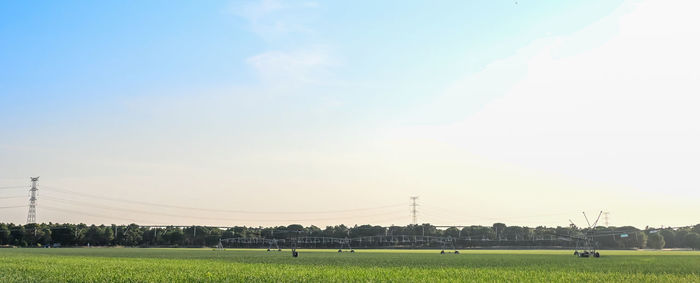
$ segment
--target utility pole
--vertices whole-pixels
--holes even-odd
[[[39,177],[30,177],[32,184],[32,186],[30,190],[30,199],[29,210],[27,220],[27,224],[37,223],[36,222],[36,199],[37,201],[36,193],[38,189],[37,184]]]
[[[410,197],[412,202],[411,203],[410,207],[411,205],[412,223],[413,225],[417,225],[417,206],[418,206],[417,202],[418,196],[413,196],[411,197]]]

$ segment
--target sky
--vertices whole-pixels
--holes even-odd
[[[685,226],[700,223],[700,162],[700,69],[700,20],[695,14],[700,5],[697,1],[349,1],[29,1],[0,3],[0,222],[26,223],[29,177],[39,175],[38,222],[121,223],[191,225],[324,225],[346,224],[407,225],[411,221],[409,197],[418,196],[418,222],[440,225],[568,225],[570,219],[581,226],[585,221],[581,213],[609,212],[609,226]]]

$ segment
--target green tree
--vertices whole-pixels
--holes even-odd
[[[460,233],[460,231],[458,228],[454,227],[450,227],[444,231],[444,235],[447,236],[449,236],[455,238],[459,237]]]
[[[51,227],[42,227],[41,231],[42,231],[41,235],[38,240],[39,240],[39,242],[45,245],[48,245],[52,243],[52,232],[50,228]]]
[[[673,248],[677,247],[677,244],[675,240],[675,231],[671,229],[664,229],[659,232],[663,237],[666,244],[665,247]]]
[[[11,244],[16,245],[22,246],[26,246],[27,242],[24,240],[25,230],[24,226],[19,225],[12,227],[9,227],[14,229],[10,229],[11,234],[10,236],[12,240],[11,239]]]
[[[163,239],[167,244],[172,245],[183,245],[184,243],[184,234],[182,230],[178,228],[171,228],[167,230],[163,236]]]
[[[689,232],[691,233],[686,234],[684,240],[684,246],[696,250],[700,250],[700,234],[693,232]]]
[[[691,231],[696,233],[700,234],[700,224],[698,224],[694,225],[691,229]]]
[[[319,227],[312,225],[306,228],[307,232],[310,236],[321,236],[323,232]],[[381,227],[382,231],[383,231],[387,228]]]
[[[616,236],[616,240],[618,247],[623,248],[645,248],[647,240],[647,235],[643,232],[631,226],[618,227],[619,231],[630,231],[625,233],[627,237],[620,236]]]
[[[109,245],[113,242],[114,238],[114,229],[113,231],[112,227],[104,227],[103,234],[101,238],[101,241],[102,239],[101,245]]]
[[[505,231],[506,226],[507,228],[506,224],[502,223],[494,223],[492,226],[493,229],[496,235],[496,239],[500,239],[503,238],[503,235]]]
[[[473,226],[466,227],[462,229],[462,236],[474,241],[488,240],[492,240],[496,239],[496,235],[494,230],[490,227],[480,226],[473,225]]]
[[[647,242],[647,247],[654,249],[662,249],[665,245],[665,241],[663,235],[659,232],[654,232],[656,233],[651,233],[648,235]]]
[[[0,224],[0,245],[6,245],[10,244],[11,240],[11,233],[9,228],[6,224],[2,223],[4,224]]]
[[[50,235],[50,231],[42,227],[42,225],[32,223],[25,226],[25,232],[23,238],[29,246],[36,246],[50,243],[51,239]],[[46,235],[47,231],[48,231],[49,235]]]
[[[85,241],[91,245],[102,245],[104,242],[103,238],[104,234],[104,229],[100,227],[93,225],[91,225],[85,232],[84,237]]]
[[[142,232],[137,224],[131,224],[126,227],[125,226],[125,231],[122,232],[121,244],[127,246],[137,246],[141,244],[142,244],[142,237],[143,233]]]

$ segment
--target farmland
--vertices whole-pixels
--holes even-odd
[[[263,250],[235,250],[215,251],[211,249],[152,249],[130,248],[67,248],[63,249],[0,249],[0,282],[25,281],[66,281],[71,282],[100,281],[104,282],[149,281],[165,282],[174,281],[233,281],[258,282],[262,281],[285,282],[312,281],[333,282],[344,281],[385,281],[408,282],[443,281],[593,281],[700,282],[700,252],[680,251],[603,251],[601,258],[578,258],[571,255],[571,251],[559,251],[467,250],[458,255],[452,254],[441,255],[436,250],[359,250],[355,253],[338,253],[332,250],[300,250],[299,258],[292,258],[288,249],[281,252],[267,252]]]

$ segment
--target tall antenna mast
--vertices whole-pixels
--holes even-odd
[[[412,196],[411,198],[410,196],[412,203],[411,201],[411,206],[412,224],[417,225],[417,206],[418,206],[417,202],[418,196]]]
[[[38,191],[37,184],[39,177],[30,177],[32,184],[32,186],[30,190],[30,199],[29,210],[27,220],[27,224],[36,223],[36,199],[37,201],[36,192]]]

